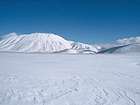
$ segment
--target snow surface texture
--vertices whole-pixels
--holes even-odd
[[[125,55],[114,54],[98,55],[84,55],[52,54],[40,54],[8,53],[0,53],[0,105],[140,105],[140,54],[134,55],[129,54]]]
[[[0,41],[0,51],[15,52],[22,52],[27,53],[32,52],[32,53],[36,52],[49,53],[60,52],[75,53],[79,53],[90,52],[94,53],[98,52],[98,49],[99,47],[86,44],[82,43],[78,43],[71,41],[66,40],[63,38],[57,35],[49,33],[35,33],[27,34],[17,35],[16,33],[12,33],[7,35]]]

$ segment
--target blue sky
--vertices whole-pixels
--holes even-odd
[[[42,32],[50,32],[55,33],[59,35],[61,35],[68,39],[72,39],[77,41],[93,43],[93,42],[98,43],[110,42],[119,38],[121,38],[140,35],[140,0],[0,0],[0,34],[6,34],[11,32],[15,32],[21,34],[21,33]]]

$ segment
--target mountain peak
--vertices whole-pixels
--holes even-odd
[[[49,53],[58,52],[75,53],[97,53],[98,51],[98,50],[97,46],[87,44],[78,42],[70,41],[69,41],[58,35],[51,33],[39,33],[21,34],[19,35],[15,33],[11,33],[6,35],[5,36],[0,42],[0,51],[17,52],[25,52],[23,53],[38,52]]]
[[[61,51],[66,49],[70,49],[71,47],[71,43],[70,45],[69,41],[65,40],[64,38],[59,36],[55,34],[49,33],[38,33],[24,34],[18,35],[15,33],[11,33],[7,35],[9,36],[0,41],[0,50],[2,51],[6,51],[23,52],[54,52]]]

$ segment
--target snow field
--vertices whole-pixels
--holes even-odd
[[[4,53],[0,53],[0,105],[139,105],[140,103],[140,54],[134,55],[109,54],[103,55],[84,55],[50,54],[38,54]]]

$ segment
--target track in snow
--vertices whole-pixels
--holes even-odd
[[[49,55],[41,54],[28,54],[4,53],[0,53],[0,84],[0,105],[60,105],[139,105],[140,103],[140,72],[140,66],[138,65],[140,61],[140,55],[67,55],[53,54],[55,55],[47,54]]]

